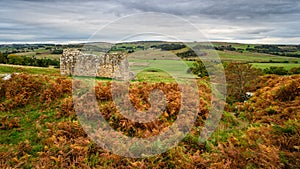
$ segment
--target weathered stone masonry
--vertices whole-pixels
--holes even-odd
[[[90,76],[113,78],[120,80],[131,80],[135,78],[132,72],[130,72],[127,57],[125,54],[118,53],[110,54],[103,54],[99,55],[85,54],[78,50],[74,49],[65,49],[60,59],[60,69],[61,75]]]

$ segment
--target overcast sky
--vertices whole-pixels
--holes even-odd
[[[201,33],[210,41],[220,41],[250,43],[273,43],[282,44],[289,43],[300,44],[300,0],[216,0],[212,1],[196,0],[186,0],[142,1],[133,0],[115,1],[91,1],[75,0],[71,1],[41,0],[2,0],[0,3],[0,43],[19,42],[71,42],[86,41],[98,30],[108,25],[113,21],[118,23],[118,19],[124,17],[123,21],[117,24],[125,30],[137,28],[139,30],[143,29],[152,30],[166,29],[170,28],[170,32],[181,34],[183,29],[171,29],[169,23],[163,24],[163,22],[173,21],[156,18],[140,17],[143,22],[137,19],[127,22],[124,19],[129,15],[140,14],[144,12],[150,12],[170,14],[188,21],[198,28]],[[106,29],[106,31],[110,31],[108,36],[99,36],[101,41],[116,41],[111,35],[120,33],[120,29]],[[188,40],[202,41],[198,37],[191,34],[185,34]],[[147,22],[154,24],[142,25]],[[161,20],[160,25],[156,20]],[[180,23],[174,21],[172,24]]]

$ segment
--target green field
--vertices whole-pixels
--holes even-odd
[[[193,61],[173,60],[129,60],[130,65],[130,70],[134,72],[137,75],[137,79],[143,81],[158,81],[163,80],[161,81],[168,82],[173,81],[173,80],[178,78],[179,79],[194,78],[195,76],[191,74],[187,73],[188,68],[192,65]]]
[[[289,69],[296,67],[300,67],[300,63],[296,64],[288,63],[252,63],[253,66],[257,68],[263,69],[268,68],[273,66],[274,68],[274,66],[277,67],[283,67],[287,70],[291,70]]]
[[[16,73],[20,73],[37,74],[54,75],[58,75],[60,70],[55,68],[49,68],[33,67],[21,66],[3,65],[4,64],[0,65],[0,74]]]
[[[255,62],[268,61],[266,62],[273,61],[279,61],[284,62],[282,61],[296,62],[300,63],[300,58],[291,57],[279,56],[272,55],[268,54],[247,52],[242,53],[229,51],[218,51],[219,57],[220,55],[221,60],[226,61],[236,61],[251,62]]]
[[[16,53],[16,55],[20,56],[33,57],[33,56],[37,58],[38,59],[46,58],[50,59],[54,59],[59,60],[61,55],[59,54],[50,54],[46,53],[38,54],[35,52],[23,52],[19,53]]]

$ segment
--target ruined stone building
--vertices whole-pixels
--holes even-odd
[[[134,79],[134,74],[129,70],[129,66],[126,54],[123,53],[105,54],[96,55],[92,54],[86,54],[76,49],[65,49],[60,59],[60,69],[61,75],[71,76],[81,76],[102,77],[113,78],[119,80],[130,80]]]

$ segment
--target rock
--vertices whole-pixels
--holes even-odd
[[[246,92],[245,98],[246,97],[248,99],[252,97],[253,95],[254,94],[250,92]]]
[[[6,74],[8,75],[5,75],[2,79],[6,81],[7,80],[11,79],[11,74]]]

